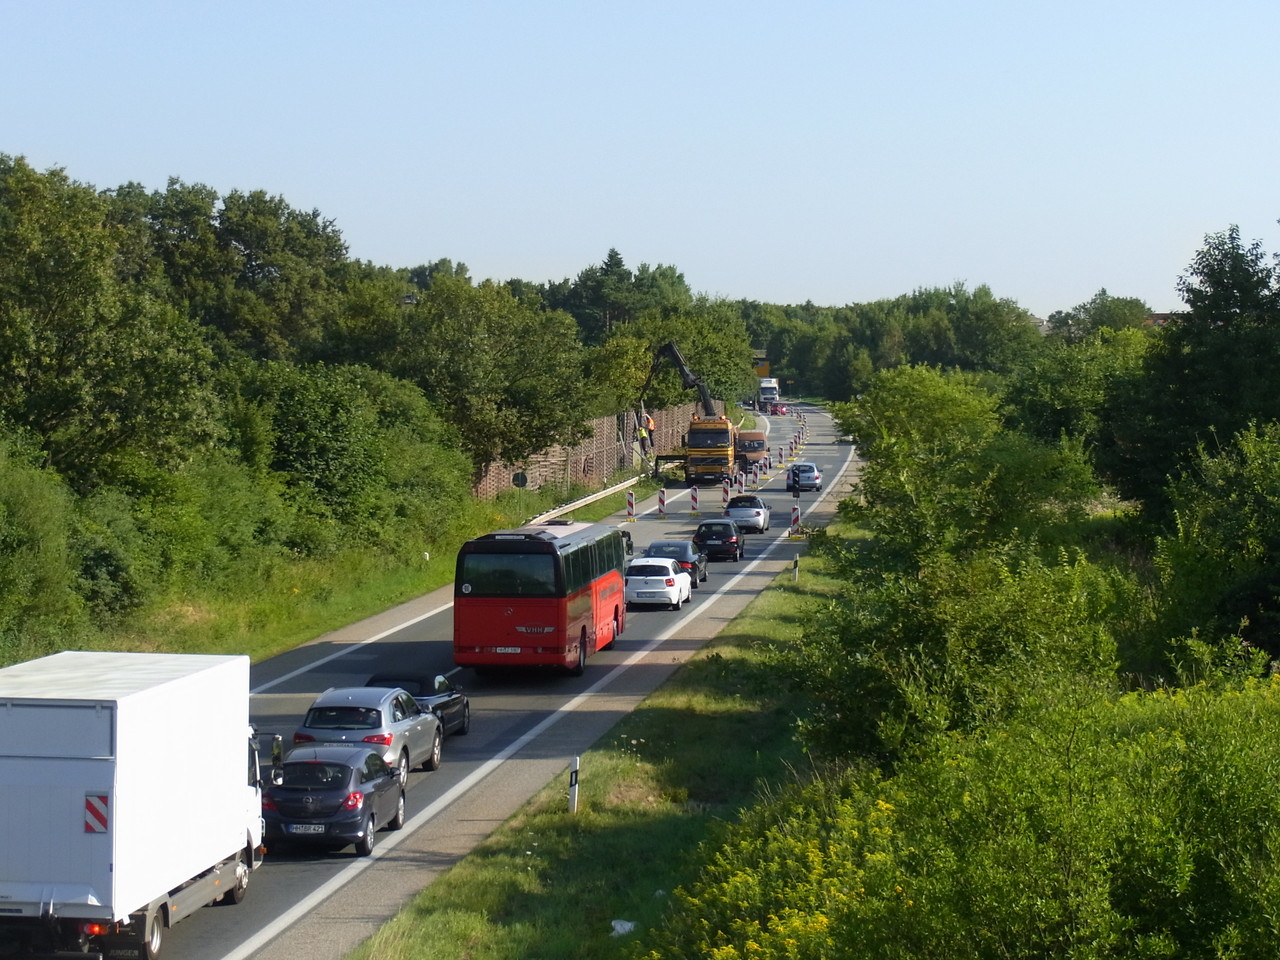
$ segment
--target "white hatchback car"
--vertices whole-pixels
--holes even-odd
[[[628,605],[664,605],[673,610],[680,610],[681,604],[691,599],[692,581],[690,574],[683,570],[677,560],[663,557],[642,557],[633,559],[628,565],[625,572],[625,600]]]

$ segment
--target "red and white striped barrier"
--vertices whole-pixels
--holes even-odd
[[[666,514],[666,491],[664,487],[658,491],[658,515],[664,517]]]
[[[792,510],[792,515],[790,536],[795,537],[800,537],[800,509],[799,505],[793,505]]]
[[[722,504],[727,506],[730,495],[731,480],[725,479],[722,484]]]
[[[698,487],[694,486],[690,488],[690,504],[691,502],[690,514],[695,516],[699,514],[698,501]]]
[[[633,490],[627,490],[627,522],[634,522],[635,518],[635,494]]]

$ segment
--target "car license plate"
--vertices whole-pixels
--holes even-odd
[[[718,539],[710,539],[705,542],[709,545],[721,545],[722,541]]]
[[[287,826],[287,831],[292,834],[323,834],[326,827],[322,824],[291,824]]]
[[[642,591],[637,594],[638,598],[647,599],[663,596],[662,594],[651,591]]]
[[[495,648],[495,653],[500,654],[518,654],[522,651],[520,647],[510,646],[501,646]]]

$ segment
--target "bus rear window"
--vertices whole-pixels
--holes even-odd
[[[555,558],[553,554],[469,553],[463,556],[462,569],[458,576],[459,591],[467,596],[551,597],[556,595]]]

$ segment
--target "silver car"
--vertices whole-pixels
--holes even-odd
[[[769,529],[771,520],[771,508],[764,499],[756,495],[742,494],[731,497],[723,512],[723,516],[734,520],[743,531],[762,533]]]
[[[321,694],[308,709],[302,724],[293,735],[293,745],[344,744],[370,744],[380,747],[383,758],[397,773],[401,783],[406,783],[409,770],[420,765],[426,770],[436,770],[441,762],[443,734],[439,718],[424,708],[403,688],[365,687],[331,688]]]

